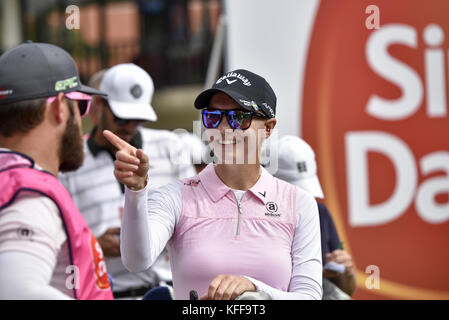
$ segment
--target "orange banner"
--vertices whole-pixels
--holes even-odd
[[[326,203],[331,211],[344,246],[352,255],[357,269],[358,287],[354,298],[433,299],[449,299],[449,196],[449,128],[448,85],[449,61],[449,0],[397,0],[357,1],[327,0],[320,3],[309,44],[304,81],[302,105],[302,137],[311,144],[316,152],[319,176],[324,189]]]

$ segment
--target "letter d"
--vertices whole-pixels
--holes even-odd
[[[346,166],[348,186],[349,221],[351,226],[357,227],[379,225],[389,222],[399,217],[408,207],[413,199],[417,182],[417,175],[414,158],[408,147],[403,141],[392,135],[382,132],[367,131],[369,132],[353,132],[347,133],[345,137],[346,151]],[[386,156],[393,164],[396,174],[396,185],[393,193],[387,201],[375,205],[371,205],[369,200],[368,154],[369,151],[380,153]],[[377,174],[381,175],[384,173],[380,172]]]

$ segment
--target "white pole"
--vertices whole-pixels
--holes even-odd
[[[218,77],[219,75],[220,67],[224,51],[225,40],[226,34],[226,22],[225,15],[221,15],[219,21],[216,31],[213,44],[206,77],[205,85],[205,89],[210,88]]]
[[[1,21],[2,39],[1,48],[5,51],[21,43],[22,41],[22,19],[20,15],[20,1],[16,0],[1,0],[0,5],[2,6],[1,15]]]

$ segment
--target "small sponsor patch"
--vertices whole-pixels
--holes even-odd
[[[273,213],[277,212],[278,208],[278,205],[276,203],[272,202],[268,202],[266,205],[266,209],[271,213]]]
[[[133,86],[130,90],[131,95],[135,98],[137,99],[141,97],[143,92],[141,86],[138,84],[137,84]]]
[[[259,106],[255,103],[257,102],[251,101],[251,108],[252,106],[253,110],[258,111],[260,110]]]
[[[244,104],[244,105],[249,107],[252,106],[252,102],[251,101],[243,100],[245,99],[240,99],[238,100]]]
[[[280,217],[280,214],[276,213],[271,213],[267,212],[266,211],[265,216],[272,217]]]
[[[305,161],[301,161],[303,162],[298,162],[297,165],[298,170],[300,173],[307,172],[307,165]]]
[[[184,185],[195,187],[199,186],[197,185],[202,181],[198,180],[190,180],[186,182],[184,182]]]
[[[17,229],[17,235],[20,240],[24,240],[33,241],[34,237],[34,231],[28,227],[22,226]]]
[[[9,89],[6,89],[0,88],[0,99],[2,99],[6,98],[6,96],[10,95],[14,92],[13,91],[12,89],[7,90]]]
[[[266,103],[262,103],[262,104],[269,113],[272,116],[270,117],[275,117],[275,114],[271,106],[270,106]]]

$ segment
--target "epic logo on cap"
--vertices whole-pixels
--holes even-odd
[[[61,91],[78,86],[77,78],[76,76],[67,79],[56,81],[55,86],[55,91]]]
[[[418,0],[377,0],[376,4],[380,10],[380,29],[368,30],[365,26],[365,8],[372,3],[368,1],[322,1],[318,10],[309,48],[303,93],[303,112],[302,116],[303,138],[311,144],[317,154],[318,170],[324,189],[326,203],[331,210],[341,238],[352,255],[357,269],[359,288],[354,297],[364,298],[449,299],[449,252],[446,247],[449,242],[449,109],[448,93],[449,53],[449,1],[435,0],[431,4]],[[380,290],[365,288],[365,268],[370,265],[378,265],[380,273]]]

